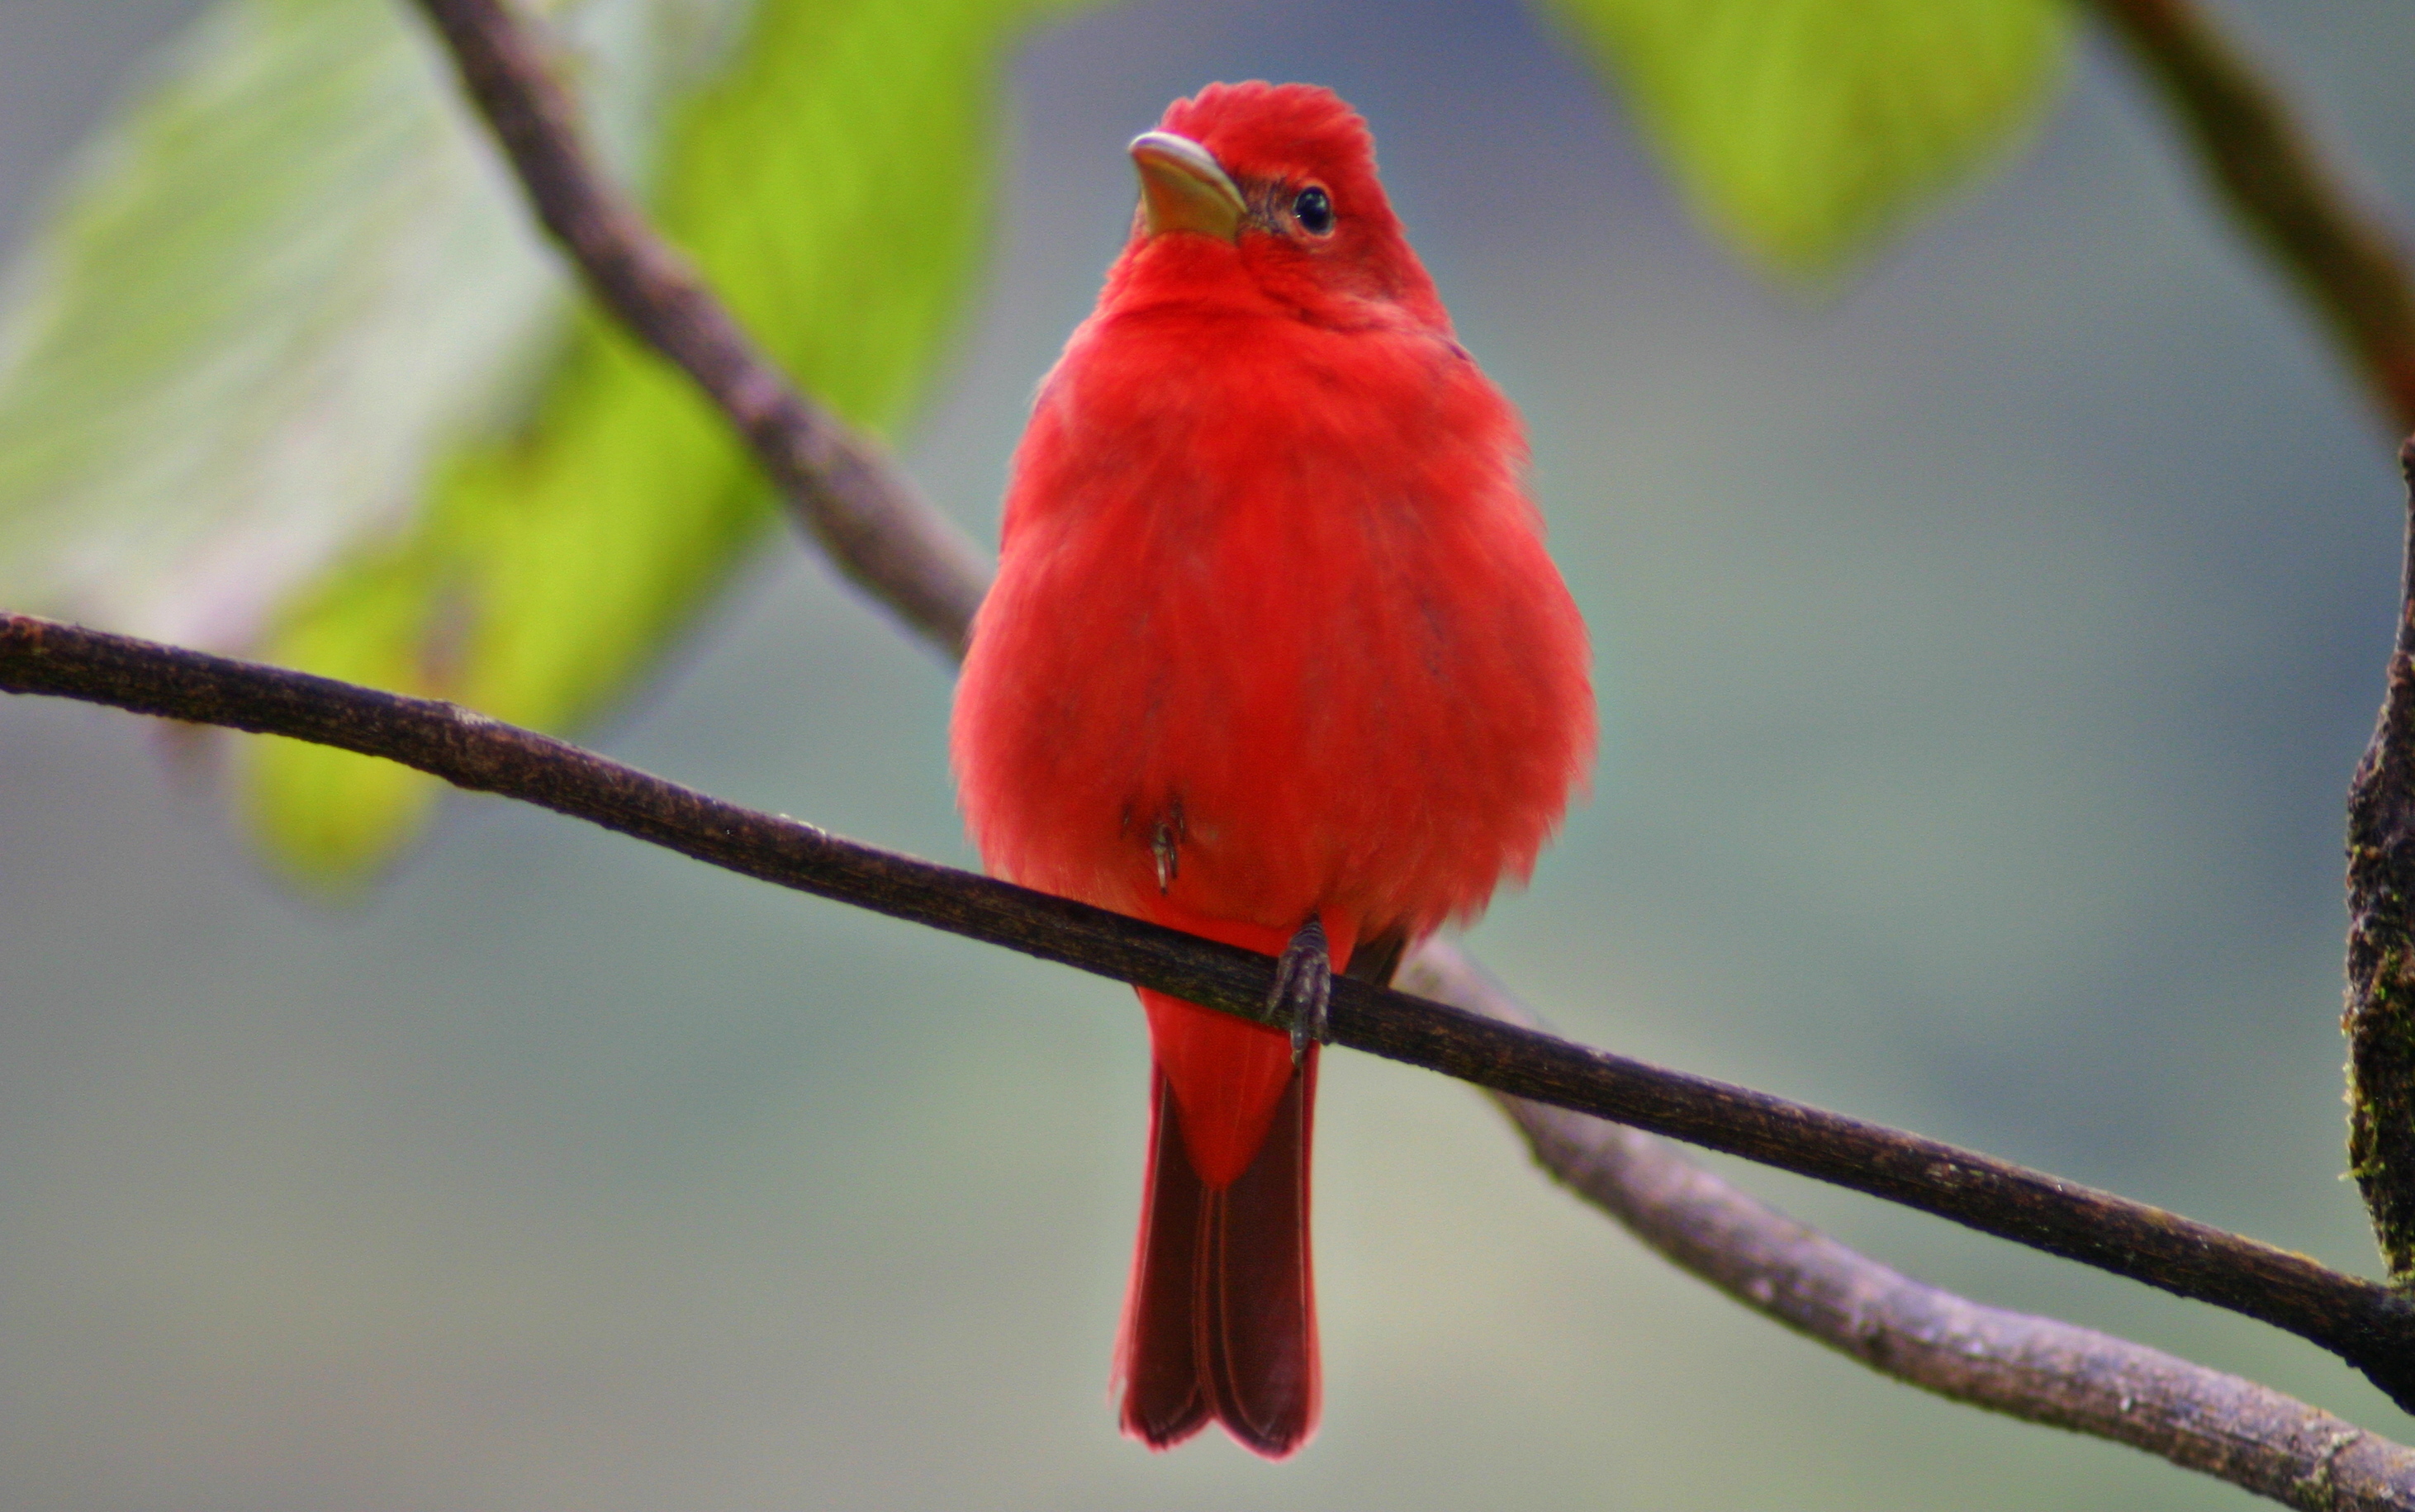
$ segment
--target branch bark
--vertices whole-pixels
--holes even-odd
[[[1538,1101],[1512,1105],[1548,1170],[1631,1223],[1671,1259],[1799,1328],[1822,1316],[1880,1320],[1877,1331],[1852,1322],[1855,1356],[1882,1369],[1942,1350],[1940,1378],[1920,1383],[2030,1419],[2099,1432],[2300,1506],[2412,1506],[2393,1447],[2279,1397],[2120,1341],[2035,1319],[2030,1345],[1987,1346],[2004,1315],[1907,1281],[1767,1211],[1637,1133],[1577,1120]],[[848,576],[951,654],[960,654],[986,577],[979,552],[917,497],[882,453],[802,398],[758,352],[683,262],[591,164],[566,100],[513,20],[494,0],[415,0],[442,35],[544,220],[608,307],[691,374],[728,414],[815,537]],[[2372,271],[2378,239],[2355,214],[2329,215],[2318,192],[2313,216],[2281,216],[2264,235],[2278,256],[2304,262],[2301,277],[2395,416],[2415,417],[2404,277]],[[2376,1287],[2251,1243],[2283,1268],[2320,1273],[2308,1295],[2334,1298],[2364,1347],[2394,1377],[2415,1375],[2406,1305]],[[2178,0],[2098,0],[2103,12],[2150,58],[2169,40]],[[441,707],[425,732],[441,751],[461,731],[474,746],[502,727]],[[462,751],[452,780],[502,791],[489,776],[513,765],[511,753]],[[2121,1375],[2182,1381],[2168,1394],[2116,1393],[2108,1412],[2101,1384]],[[807,827],[751,816],[776,830],[774,849],[842,845]],[[2197,100],[2219,105],[2223,91],[2191,86],[2199,70],[2175,69],[2168,85],[2185,116]],[[733,840],[710,829],[720,806],[674,788],[672,808],[697,803],[707,829],[692,855]],[[2250,218],[2311,197],[2241,193],[2236,202]],[[1950,1190],[1982,1164],[1945,1158],[1928,1167]],[[1233,1003],[1170,974],[1138,979],[1229,1007]],[[1672,1215],[1692,1237],[1666,1243],[1639,1214]],[[1224,964],[1244,977],[1246,1007],[1256,1004],[1267,966]],[[510,732],[518,758],[546,763],[544,738]],[[1175,936],[1155,945],[1168,951],[1239,952]],[[2313,162],[2284,123],[2277,160]],[[1100,924],[1109,936],[1150,928],[1108,915]],[[1986,1383],[1950,1391],[1942,1377],[1957,1368]],[[149,709],[130,684],[104,701]],[[1878,1296],[1867,1313],[1832,1305],[1846,1296]],[[1029,904],[1047,915],[1075,906],[1031,894]],[[2317,225],[2313,236],[2279,234],[2282,222]],[[2162,1232],[2165,1216],[2141,1208],[2146,1234]],[[2196,1422],[2194,1432],[2122,1425]],[[605,771],[599,799],[619,795],[618,778]],[[2088,1362],[2116,1356],[2128,1363],[2108,1373]],[[1771,1247],[1771,1223],[1783,1225],[1787,1246]],[[2221,133],[2198,131],[2211,151]]]
[[[2349,915],[2348,1006],[2342,1024],[2349,1041],[2350,1170],[2360,1185],[2394,1285],[2405,1291],[2415,1285],[2415,440],[2399,454],[2409,487],[2408,550],[2404,564],[2401,612],[2378,723],[2350,784],[2348,835]]]
[[[2314,147],[2311,137],[2241,49],[2194,0],[2096,0],[2096,10],[2163,92],[2231,212],[2301,289],[2400,435],[2415,427],[2415,284],[2396,239],[2380,217],[2360,205]],[[2415,936],[2409,901],[2415,898],[2415,556],[2410,556],[2382,710],[2348,791],[2348,1002],[2342,1025],[2349,1039],[2349,1159],[2393,1285],[2415,1290]],[[2415,455],[2402,448],[2401,460],[2415,488]],[[2415,496],[2409,496],[2409,529],[2415,531]]]
[[[1290,1024],[1268,1005],[1273,960],[1088,906],[847,840],[809,825],[721,801],[564,742],[443,703],[0,611],[0,691],[74,697],[154,715],[316,741],[402,763],[466,788],[521,799],[744,875],[1012,949],[1283,1028]],[[1710,1079],[1649,1065],[1345,977],[1334,983],[1329,1040],[1537,1102],[1608,1118],[1878,1196],[2258,1319],[2331,1349],[2415,1411],[2415,1304],[2385,1287],[2250,1238],[1975,1152]]]
[[[452,52],[463,84],[509,157],[542,223],[570,256],[593,295],[640,337],[688,373],[735,426],[802,525],[844,573],[952,657],[960,657],[988,576],[982,555],[949,519],[922,500],[883,448],[804,397],[770,363],[680,253],[653,232],[637,207],[596,168],[584,143],[571,100],[544,63],[538,41],[495,0],[421,0],[420,6]]]
[[[1538,1164],[1660,1254],[1748,1307],[1878,1371],[1949,1399],[2129,1445],[2290,1505],[2319,1510],[2415,1507],[2415,1451],[2376,1437],[2333,1415],[2254,1383],[2129,1341],[2051,1319],[1985,1307],[1908,1278],[1746,1196],[1647,1135],[1613,1123],[1497,1093],[1493,1098],[1524,1134]],[[1448,943],[1428,942],[1404,965],[1401,983],[1422,995],[1511,1024],[1539,1028],[1537,1018]]]
[[[2310,135],[2240,46],[2193,0],[2095,0],[2094,9],[2164,95],[2223,202],[2307,300],[2398,436],[2415,428],[2415,288],[2396,239],[2383,218],[2359,203],[2314,145]]]

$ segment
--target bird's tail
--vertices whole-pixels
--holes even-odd
[[[1197,1173],[1182,1131],[1181,1114],[1163,1070],[1153,1070],[1151,1143],[1139,1242],[1118,1355],[1123,1430],[1153,1449],[1170,1448],[1216,1418],[1249,1450],[1274,1460],[1300,1449],[1316,1430],[1321,1400],[1321,1378],[1310,1249],[1310,1152],[1318,1050],[1312,1044],[1282,1092],[1265,1140],[1241,1174],[1222,1187],[1211,1186]]]

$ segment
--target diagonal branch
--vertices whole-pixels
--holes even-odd
[[[2315,146],[2309,133],[2240,46],[2193,0],[2092,0],[2097,15],[2124,43],[2138,67],[2160,88],[2228,208],[2312,305],[2350,367],[2359,373],[2394,435],[2415,429],[2415,285],[2395,237],[2382,218],[2360,203]]]
[[[1619,1125],[1495,1093],[1544,1167],[1656,1250],[1742,1303],[1879,1371],[1953,1400],[2130,1445],[2275,1500],[2322,1512],[2415,1507],[2415,1452],[2268,1388],[2144,1346],[2051,1319],[1985,1307],[1910,1279],[1746,1196],[1647,1135]],[[1451,945],[1430,941],[1407,962],[1401,980],[1418,993],[1501,1020],[1538,1027],[1535,1017]]]
[[[539,43],[494,0],[426,0],[421,7],[451,49],[464,85],[503,146],[545,226],[570,255],[596,298],[647,342],[687,372],[737,428],[803,525],[843,572],[952,656],[960,655],[988,576],[980,552],[950,520],[922,499],[881,447],[799,393],[764,356],[682,256],[655,234],[638,211],[593,165],[579,134],[573,103],[543,65]]]
[[[818,541],[850,577],[952,654],[960,653],[984,584],[978,553],[915,496],[892,466],[792,390],[636,211],[592,167],[562,95],[509,14],[493,0],[416,0],[452,49],[466,85],[497,133],[540,215],[602,300],[645,338],[683,366],[722,406]],[[2280,1400],[2213,1392],[2192,1398],[2207,1414],[2198,1441],[2237,1444],[2236,1454],[2108,1429],[2108,1435],[2298,1505],[2320,1505],[2326,1489],[2336,1488],[2340,1505],[2408,1505],[2415,1500],[2362,1491],[2396,1480],[2395,1473],[2364,1475],[2362,1447],[2308,1461],[2297,1451],[2306,1431],[2337,1445],[2349,1441]],[[1640,1211],[1678,1177],[1693,1199],[1734,1214],[1760,1210],[1717,1179],[1655,1146],[1652,1160],[1603,1161],[1582,1140],[1537,1144],[1547,1168],[1616,1210]],[[2074,1387],[2074,1355],[2049,1349],[1969,1399],[2037,1420],[2096,1429],[2061,1415]],[[1723,1286],[1755,1262],[1749,1225],[1730,1224],[1696,1243],[1658,1246],[1676,1263]],[[2362,1281],[2335,1278],[2377,1323],[2367,1333],[2370,1355],[2412,1360],[2399,1310]],[[1813,1288],[1855,1278],[1882,1292],[1907,1281],[1830,1244],[1831,1267],[1795,1273]],[[1755,1285],[1741,1294],[1765,1310],[1782,1311],[1788,1285],[1775,1280],[1772,1304]],[[1998,1317],[1942,1293],[1921,1291],[1936,1308]],[[830,457],[834,437],[846,441],[836,472],[817,459]],[[2098,0],[2110,12],[2145,0]],[[1827,1242],[1796,1227],[1806,1243]]]
[[[403,763],[466,788],[521,799],[747,876],[1009,948],[1284,1028],[1289,1020],[1268,1007],[1272,959],[1088,906],[847,840],[809,825],[721,801],[564,742],[443,703],[0,611],[0,691],[74,697],[145,713],[314,741]],[[1969,1150],[1707,1078],[1648,1065],[1435,1002],[1340,978],[1330,1005],[1330,1040],[1527,1100],[1617,1121],[1857,1190],[2269,1323],[2339,1354],[2405,1405],[2415,1406],[2415,1305],[2389,1289],[2250,1238]]]

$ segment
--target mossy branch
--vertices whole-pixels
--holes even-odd
[[[980,553],[918,498],[882,453],[802,397],[765,361],[686,265],[593,168],[578,138],[572,111],[517,22],[496,0],[416,0],[452,51],[469,91],[494,127],[540,215],[605,305],[698,381],[752,446],[812,534],[852,578],[948,653],[958,653],[984,584]],[[1959,1399],[2119,1439],[2297,1505],[2414,1506],[2403,1451],[2268,1393],[2258,1405],[2222,1392],[2204,1399],[2195,1449],[2176,1449],[2165,1429],[2128,1423],[2131,1395],[2077,1416],[2067,1405],[2093,1388],[2069,1351],[2021,1354],[1986,1387],[1923,1382]],[[1878,1366],[1859,1312],[1844,1318],[1821,1301],[1842,1294],[1880,1295],[1902,1279],[1797,1225],[1787,1231],[1831,1265],[1764,1265],[1767,1234],[1748,1223],[1685,1224],[1686,1243],[1653,1241],[1680,1265]],[[2228,191],[2276,254],[2291,264],[2394,415],[2415,417],[2403,278],[2371,277],[2371,256],[2318,257],[2324,240],[2389,250],[2385,238],[2280,233],[2292,195],[2265,196],[2245,181]],[[1741,1213],[1753,1205],[1711,1176],[1663,1152],[1652,1160],[1603,1158],[1606,1141],[1630,1152],[1641,1136],[1607,1126],[1551,1126],[1529,1101],[1512,1109],[1553,1173],[1628,1222],[1681,1187],[1698,1212]],[[2197,133],[2216,170],[2242,141],[2271,163],[2313,162],[2299,138],[2273,130],[2270,91],[2231,111],[2220,86],[2239,74],[2163,65],[2158,57],[2188,60],[2171,45],[2203,36],[2173,24],[2203,20],[2172,0],[2099,0],[2100,9],[2138,46],[2183,112],[2218,106]],[[449,776],[490,788],[502,753],[560,746],[441,705],[428,732],[467,765]],[[2387,1356],[2386,1370],[2405,1373],[2405,1309],[2377,1287],[2269,1250],[2326,1279],[2318,1288],[2369,1312],[2366,1351]],[[1225,961],[1223,989],[1157,981],[1217,1002],[1252,969]],[[808,828],[758,816],[791,845],[845,845]],[[1929,1169],[1952,1187],[1981,1169],[1946,1154]],[[2245,122],[2245,135],[2211,129],[2214,114]],[[725,831],[699,839],[694,854],[732,842]],[[706,820],[727,807],[687,793]],[[316,717],[307,697],[286,711],[305,724]],[[1173,936],[1172,950],[1224,950]],[[1950,1329],[1930,1341],[1970,1355]],[[2355,232],[2354,215],[2331,217],[2334,228]],[[64,626],[36,632],[56,650]],[[1043,913],[1076,906],[1032,897]],[[1929,1293],[1930,1306],[1974,1307]],[[1108,933],[1148,928],[1122,920]]]
[[[2348,811],[2348,994],[2343,1026],[2349,1040],[2350,1169],[2364,1198],[2393,1286],[2415,1291],[2415,441],[2400,451],[2409,492],[2408,545],[2399,621],[2376,727],[2351,782]]]

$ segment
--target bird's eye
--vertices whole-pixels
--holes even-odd
[[[1312,186],[1301,190],[1293,202],[1292,213],[1301,227],[1312,234],[1323,236],[1332,230],[1334,215],[1329,197],[1324,188]]]

